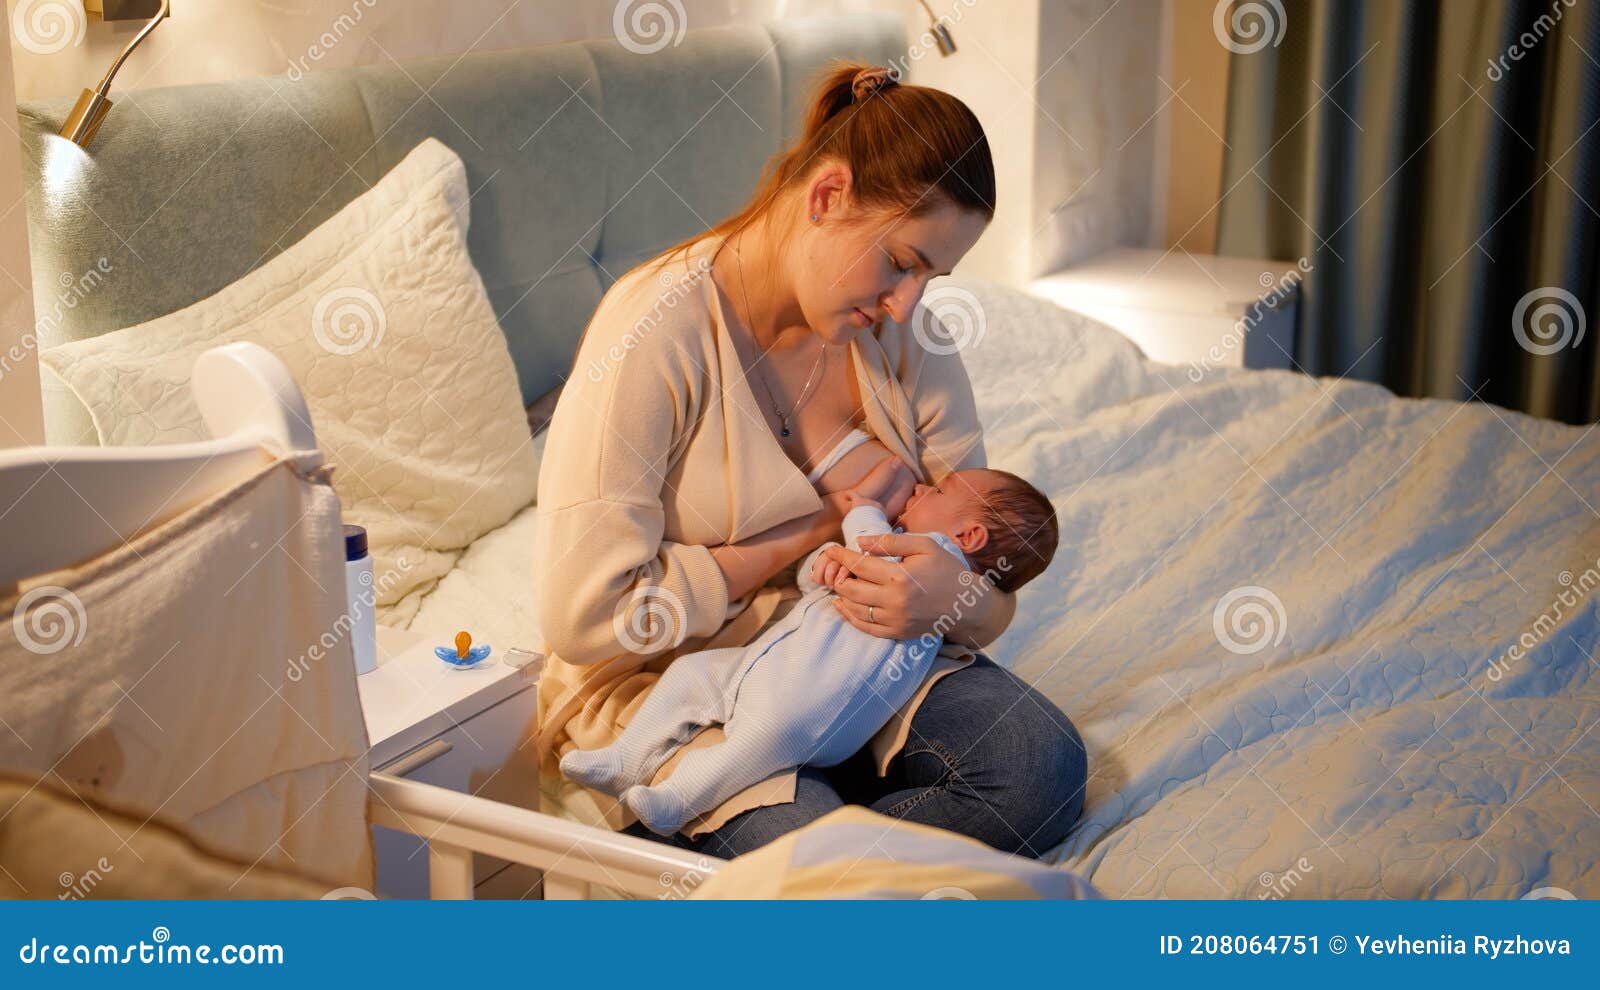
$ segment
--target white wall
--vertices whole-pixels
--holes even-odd
[[[293,65],[308,70],[613,36],[613,0],[173,0],[173,16],[150,37],[119,79],[119,88],[139,88],[283,73]],[[17,88],[20,100],[76,95],[84,86],[92,84],[140,26],[135,23],[105,23],[85,18],[75,0],[6,0],[13,15],[20,4],[77,11],[75,43],[41,42],[38,53],[16,45]],[[921,15],[915,2],[863,2],[859,0],[678,0],[689,29],[732,23],[752,23],[787,17],[885,6]],[[650,0],[629,0],[631,10]]]
[[[35,324],[20,154],[16,131],[9,21],[0,27],[0,88],[0,119],[7,128],[0,132],[0,204],[5,211],[0,216],[0,448],[44,442],[37,358],[33,330]]]
[[[1115,244],[1146,244],[1160,224],[1157,191],[1167,118],[1157,112],[1162,0],[929,0],[935,12],[948,18],[960,51],[944,59],[920,38],[928,18],[916,0],[678,0],[688,28],[877,9],[901,12],[909,24],[913,79],[948,90],[966,101],[985,124],[1000,175],[996,220],[963,264],[963,271],[1012,285]],[[117,80],[118,90],[226,79],[613,36],[614,0],[174,0],[175,13],[132,58]],[[84,17],[76,0],[7,0],[7,11],[28,27],[11,41],[18,99],[69,98],[96,81],[140,25],[104,23]],[[14,141],[0,149],[0,202],[21,199]],[[0,380],[0,409],[37,402],[36,379],[29,394]],[[0,313],[17,309],[16,285],[0,274]],[[28,284],[26,268],[10,267],[22,287]],[[67,14],[29,21],[27,12]],[[10,103],[3,103],[0,113],[14,120]],[[647,0],[621,0],[636,8]]]
[[[1030,275],[1042,275],[1084,260],[1113,245],[1148,245],[1160,197],[1155,196],[1157,151],[1167,119],[1159,114],[1158,80],[1162,9],[1156,0],[1060,0],[1042,5],[1038,42],[1040,67],[1033,178],[1035,228]]]

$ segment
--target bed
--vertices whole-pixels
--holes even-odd
[[[1061,705],[1083,732],[1092,768],[1082,820],[1050,858],[1118,897],[1520,897],[1544,888],[1600,897],[1600,693],[1594,686],[1600,546],[1600,441],[1591,432],[1476,404],[1399,400],[1376,386],[1292,374],[1157,366],[1116,332],[1017,291],[955,276],[936,287],[971,316],[962,352],[977,390],[992,464],[1022,473],[1053,494],[1063,526],[1063,549],[1050,572],[1023,592],[1017,621],[990,652]],[[63,183],[48,146],[65,104],[22,106],[36,299],[58,295],[57,277],[115,257],[115,289],[79,298],[48,331],[47,346],[133,325],[216,293],[328,217],[428,137],[459,152],[473,190],[469,248],[505,335],[525,403],[558,385],[588,314],[617,273],[739,204],[765,158],[795,125],[803,79],[830,55],[885,61],[904,52],[904,24],[878,15],[687,33],[683,44],[643,59],[608,40],[318,74],[125,94],[101,135],[91,164]],[[394,623],[429,629],[470,626],[505,644],[538,642],[527,600],[533,507],[468,545]],[[69,392],[46,382],[51,441],[94,442],[95,430]]]
[[[1520,897],[1544,887],[1600,896],[1600,759],[1597,607],[1589,592],[1600,584],[1600,435],[1484,405],[1398,399],[1379,386],[1272,371],[1217,370],[1194,383],[1189,368],[1151,363],[1120,333],[1022,292],[956,276],[929,289],[962,294],[984,330],[962,351],[979,401],[991,463],[1027,476],[1053,495],[1063,529],[1062,549],[1051,569],[1021,592],[1017,621],[989,651],[1069,713],[1088,745],[1091,775],[1083,818],[1050,857],[1118,897]],[[512,605],[532,562],[532,508],[477,543],[423,603],[415,622],[426,625],[465,615],[507,641],[538,641],[530,610]]]

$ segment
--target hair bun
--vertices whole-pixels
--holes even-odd
[[[861,70],[856,74],[852,82],[852,92],[854,99],[858,103],[865,100],[874,94],[898,83],[898,75],[893,69],[881,67],[869,67]]]

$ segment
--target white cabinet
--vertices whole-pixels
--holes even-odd
[[[532,810],[539,810],[538,768],[530,747],[521,746],[536,712],[536,666],[518,669],[505,666],[498,646],[490,662],[469,670],[452,669],[432,655],[433,646],[450,643],[446,635],[436,644],[424,635],[379,627],[379,668],[357,679],[372,748],[373,770]],[[428,898],[428,858],[425,839],[375,826],[376,892],[382,898]],[[474,856],[474,881],[481,896],[491,896],[500,888],[484,885],[512,865],[496,857]],[[533,879],[515,884],[519,896],[537,881]]]
[[[1300,281],[1309,266],[1294,262],[1196,255],[1185,252],[1122,248],[1109,251],[1070,268],[1033,281],[1027,290],[1113,327],[1134,341],[1152,360],[1204,369],[1215,367],[1292,368]]]

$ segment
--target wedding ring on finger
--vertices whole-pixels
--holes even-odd
[[[869,624],[876,624],[874,612],[874,606],[870,605],[868,607],[868,618]]]

